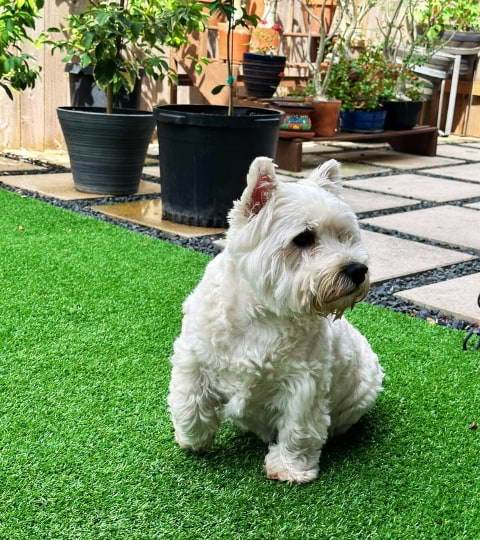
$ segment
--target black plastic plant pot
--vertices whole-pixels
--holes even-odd
[[[106,114],[103,108],[89,108],[59,107],[57,112],[69,153],[75,189],[89,193],[119,195],[127,195],[137,192],[149,143],[155,127],[155,122],[151,112],[128,109],[115,109],[113,114]]]
[[[158,135],[163,218],[177,223],[208,227],[227,227],[227,215],[235,200],[239,198],[246,185],[246,175],[251,162],[258,156],[275,157],[279,133],[279,128],[282,112],[270,109],[237,107],[234,116],[227,116],[227,108],[222,106],[186,105],[165,105],[154,108]]]
[[[391,101],[383,102],[383,107],[386,112],[386,116],[384,128],[386,130],[408,130],[413,128],[417,124],[423,106],[423,102],[411,102]]]
[[[272,97],[281,79],[285,68],[286,56],[268,55],[264,55],[253,53],[244,53],[243,58],[243,70],[244,82],[248,95],[253,97],[266,98]]]
[[[70,104],[75,107],[106,107],[107,100],[105,91],[98,87],[93,76],[93,68],[90,66],[83,69],[79,64],[73,63],[67,63],[65,67],[65,72],[69,73]],[[123,87],[114,99],[114,106],[117,108],[131,108],[138,109],[140,102],[142,78],[138,78],[136,82],[133,91],[129,94]]]

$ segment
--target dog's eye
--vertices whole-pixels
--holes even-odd
[[[345,231],[341,231],[337,236],[338,241],[342,243],[344,243],[352,240],[353,238],[353,236],[351,232],[347,230],[343,230]]]
[[[315,242],[316,239],[314,231],[310,230],[306,230],[293,238],[292,242],[298,247],[304,248],[312,246]]]

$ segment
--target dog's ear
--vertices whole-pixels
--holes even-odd
[[[236,202],[231,215],[232,219],[241,216],[247,218],[258,214],[268,201],[274,192],[277,186],[277,180],[275,176],[275,171],[272,159],[265,157],[259,157],[254,160],[250,166],[247,178],[247,186],[242,195],[240,200]]]
[[[342,187],[341,182],[340,165],[335,159],[331,159],[320,166],[311,173],[309,179],[315,182],[325,189],[332,192],[337,195],[340,193]]]

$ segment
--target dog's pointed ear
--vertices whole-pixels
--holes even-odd
[[[274,164],[272,158],[263,157],[259,157],[254,160],[250,166],[247,178],[247,185],[239,201],[236,201],[233,209],[230,215],[231,220],[238,218],[250,218],[259,213],[266,204],[273,194],[278,184],[275,174]]]
[[[325,189],[332,192],[337,195],[340,193],[342,187],[341,182],[340,165],[335,159],[331,159],[320,166],[311,173],[309,179],[315,182]]]

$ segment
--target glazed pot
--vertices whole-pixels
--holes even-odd
[[[266,55],[254,53],[245,53],[243,56],[243,69],[244,83],[249,96],[263,98],[270,98],[274,94],[283,74],[285,68],[286,56],[270,55]]]
[[[384,131],[384,124],[386,116],[386,111],[384,110],[367,111],[361,110],[354,110],[352,111],[342,111],[340,114],[340,120],[341,130],[344,131],[360,133],[379,133]]]

